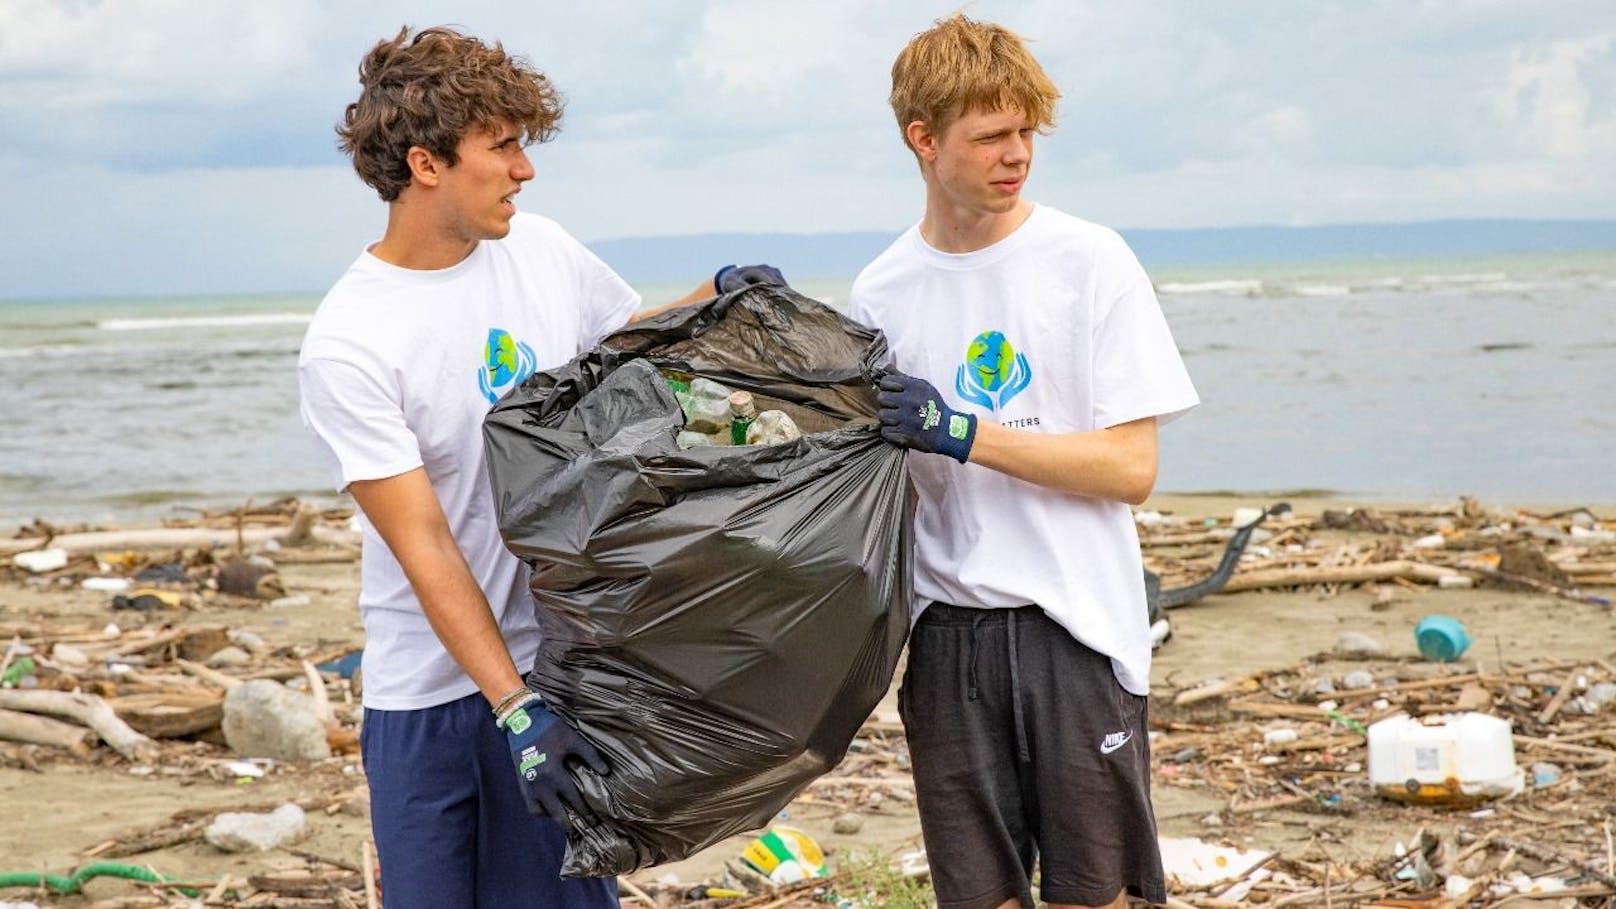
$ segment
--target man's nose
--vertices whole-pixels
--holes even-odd
[[[1032,136],[1024,137],[1018,134],[1011,139],[1006,150],[1005,159],[1007,163],[1016,164],[1023,164],[1030,160],[1032,153]]]
[[[518,181],[526,181],[532,179],[536,172],[527,153],[524,149],[518,153],[517,159],[513,166],[511,173],[512,178]]]

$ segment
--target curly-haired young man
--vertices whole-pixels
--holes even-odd
[[[319,305],[301,349],[299,369],[303,419],[320,441],[338,482],[359,504],[364,532],[360,604],[365,629],[362,752],[372,798],[372,822],[388,908],[617,906],[614,879],[560,880],[566,811],[588,812],[568,771],[580,764],[610,772],[592,746],[525,686],[517,667],[530,665],[538,650],[538,630],[522,566],[502,545],[486,476],[481,426],[490,403],[531,374],[561,364],[634,317],[641,300],[625,281],[553,221],[516,210],[514,198],[535,174],[525,147],[556,135],[562,101],[548,77],[500,47],[446,28],[405,30],[373,47],[360,64],[361,96],[348,107],[337,134],[359,175],[389,205],[385,233],[359,256]],[[771,267],[726,268],[674,306],[758,279],[783,283]]]

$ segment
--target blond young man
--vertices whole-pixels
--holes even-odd
[[[486,475],[481,424],[491,403],[534,372],[558,366],[634,317],[641,299],[619,276],[552,220],[516,211],[514,198],[535,172],[524,148],[557,133],[562,98],[544,75],[502,48],[445,28],[426,29],[411,37],[407,28],[372,48],[360,65],[361,97],[346,109],[338,136],[361,178],[389,205],[383,238],[366,248],[320,303],[298,358],[303,420],[316,434],[338,484],[357,500],[364,530],[360,606],[365,629],[362,756],[371,791],[372,821],[387,909],[462,907],[617,907],[614,879],[560,879],[566,811],[587,812],[569,771],[578,764],[609,773],[596,749],[525,686],[519,667],[531,666],[540,642],[524,568],[502,545]],[[784,283],[769,266],[725,267],[675,306],[750,282]]]
[[[860,273],[849,298],[852,315],[886,332],[898,370],[880,381],[881,432],[889,441],[922,453],[908,462],[920,499],[915,521],[916,620],[899,701],[911,748],[923,831],[941,909],[990,909],[1033,904],[1031,883],[1036,862],[1041,897],[1055,906],[1121,906],[1129,895],[1160,903],[1165,897],[1149,789],[1147,701],[1150,650],[1138,540],[1129,507],[1150,495],[1157,471],[1157,425],[1193,407],[1198,401],[1144,271],[1117,233],[1022,198],[1037,135],[1052,127],[1058,91],[1017,34],[957,15],[914,37],[893,64],[891,105],[926,186],[922,219]]]

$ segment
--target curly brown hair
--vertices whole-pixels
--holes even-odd
[[[493,129],[506,121],[521,130],[524,143],[549,141],[558,130],[564,104],[562,97],[548,78],[522,58],[507,54],[500,43],[489,44],[446,27],[426,28],[410,39],[407,25],[393,39],[381,41],[366,54],[359,67],[360,97],[347,107],[337,131],[340,148],[349,155],[360,178],[386,201],[394,201],[412,180],[407,158],[410,147],[423,147],[452,166],[458,163],[457,145],[468,132]]]
[[[961,116],[969,112],[1016,108],[1027,114],[1041,134],[1053,127],[1059,91],[1017,33],[996,24],[972,20],[959,13],[950,18],[937,20],[932,28],[913,37],[892,66],[892,87],[889,101],[907,145],[907,125],[920,120],[935,134],[940,135]]]

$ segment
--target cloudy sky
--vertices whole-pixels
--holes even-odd
[[[365,49],[402,25],[457,24],[525,55],[549,73],[569,99],[562,135],[534,151],[539,175],[518,200],[589,240],[729,231],[899,230],[919,214],[919,182],[884,101],[891,60],[909,36],[962,5],[940,0],[673,0],[669,2],[338,2],[334,0],[5,0],[0,5],[0,237],[0,297],[79,294],[305,291],[323,289],[382,226],[385,210],[335,150],[332,125],[356,92],[355,65]],[[1616,6],[1608,0],[1384,0],[1202,3],[977,0],[964,9],[1022,31],[1064,94],[1057,131],[1040,142],[1029,196],[1122,228],[1494,218],[1605,218],[1616,216]]]

